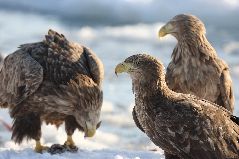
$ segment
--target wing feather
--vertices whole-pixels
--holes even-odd
[[[137,116],[135,109],[135,108],[134,106],[132,113],[133,119],[136,125],[141,131],[145,133],[145,132],[140,123]]]
[[[43,79],[43,70],[40,64],[31,57],[27,52],[20,50],[19,50],[14,53],[7,56],[3,62],[3,65],[0,74],[0,103],[6,106],[12,105],[16,105],[26,99],[26,98],[37,90]]]
[[[222,103],[226,109],[232,112],[233,112],[234,108],[234,98],[232,86],[232,81],[230,76],[229,71],[228,69],[224,69],[222,72],[220,79],[220,84],[219,86],[221,98],[220,101],[221,99],[223,103]]]
[[[101,61],[91,49],[84,47],[85,58],[86,58],[89,70],[90,73],[94,81],[100,86],[101,86],[104,76],[104,72],[103,63]]]
[[[46,40],[44,41],[44,45],[47,49],[46,60],[42,64],[47,71],[46,76],[50,80],[60,84],[66,84],[70,79],[74,79],[78,74],[83,74],[88,76],[92,78],[95,83],[101,85],[103,79],[104,73],[103,65],[99,58],[93,53],[93,51],[86,47],[76,43],[68,41],[63,35],[56,32],[50,29],[47,36],[46,34]]]

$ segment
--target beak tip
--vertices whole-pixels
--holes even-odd
[[[118,78],[118,74],[124,72],[124,65],[121,63],[117,65],[115,69],[115,74]]]
[[[158,36],[160,40],[161,39],[168,34],[168,32],[166,28],[166,25],[162,26],[158,32]]]
[[[165,33],[164,32],[160,30],[158,33],[158,34],[159,39],[163,39],[161,38],[165,36]]]
[[[96,130],[95,129],[85,132],[84,137],[84,138],[88,138],[92,137],[96,134]]]

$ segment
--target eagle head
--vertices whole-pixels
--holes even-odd
[[[85,75],[78,75],[76,79],[75,80],[71,80],[69,84],[71,91],[75,92],[74,93],[74,96],[77,97],[74,103],[74,109],[73,113],[76,120],[76,121],[81,128],[83,128],[85,135],[85,137],[93,137],[95,133],[97,128],[99,127],[101,123],[99,120],[100,120],[100,116],[103,99],[103,93],[100,87],[89,77]]]
[[[178,40],[182,38],[184,36],[200,36],[206,34],[206,30],[204,25],[202,21],[194,15],[180,14],[174,17],[162,27],[160,29],[158,33],[159,35],[159,37],[163,37],[167,35],[168,34],[170,34],[177,38]]]
[[[143,78],[144,76],[143,77],[144,73],[148,78],[148,76],[151,72],[151,75],[156,74],[158,74],[158,71],[163,71],[163,65],[155,58],[151,56],[144,54],[135,54],[137,55],[133,55],[127,58],[126,58],[124,62],[118,64],[115,69],[115,74],[121,73],[125,72],[130,74],[132,78],[138,78],[138,80]],[[155,71],[152,71],[153,70]]]

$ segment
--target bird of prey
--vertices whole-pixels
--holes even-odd
[[[166,83],[164,69],[162,63],[151,56],[143,54],[137,54],[126,58],[124,62],[118,64],[115,69],[115,74],[124,72],[128,73],[132,79],[133,90],[135,94],[135,106],[133,110],[133,118],[137,126],[144,132],[145,132],[152,142],[170,154],[178,156],[177,158],[184,159],[239,159],[239,118],[235,117],[226,109],[210,101],[202,99],[190,94],[177,93],[169,89]],[[166,159],[170,159],[169,155],[166,155]]]
[[[217,55],[216,51],[209,42],[206,37],[206,31],[205,27],[203,23],[197,16],[181,14],[174,17],[161,28],[159,32],[159,37],[163,37],[168,34],[172,35],[176,38],[178,42],[175,47],[171,56],[172,59],[167,68],[166,75],[166,81],[170,89],[182,93],[189,93],[208,100],[213,102],[224,107],[229,111],[233,112],[234,108],[234,97],[232,87],[232,81],[230,76],[229,69],[228,65],[221,59]]]
[[[13,126],[12,139],[17,143],[21,143],[24,138],[29,139],[34,139],[36,142],[35,152],[41,152],[47,148],[40,143],[41,133],[41,124],[44,122],[58,126],[65,121],[65,129],[68,136],[65,145],[72,147],[76,147],[72,139],[72,135],[77,128],[85,133],[85,137],[91,137],[95,134],[96,130],[100,123],[99,121],[103,97],[102,88],[102,82],[104,73],[102,61],[88,48],[77,43],[68,41],[63,35],[51,30],[49,30],[43,41],[34,43],[21,45],[19,49],[5,58],[3,64],[0,74],[0,104],[2,107],[9,108],[11,117],[14,119]]]

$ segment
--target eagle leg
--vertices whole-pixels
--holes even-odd
[[[74,142],[72,138],[72,135],[68,135],[67,138],[67,139],[64,144],[66,146],[72,149],[74,149],[76,147]]]
[[[36,141],[35,152],[40,153],[41,153],[45,150],[48,150],[49,148],[49,147],[41,145],[41,144],[40,140],[34,140]]]
[[[64,144],[66,146],[71,149],[75,149],[78,147],[76,147],[74,142],[72,138],[72,136],[74,132],[77,127],[78,124],[77,123],[74,116],[67,116],[65,120],[65,130],[67,134],[67,139]]]

